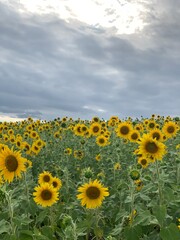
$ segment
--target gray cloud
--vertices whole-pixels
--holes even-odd
[[[97,28],[97,26],[89,26],[84,23],[71,19],[68,23],[54,15],[19,14],[16,10],[5,5],[0,2],[0,49],[1,53],[0,66],[0,112],[16,114],[17,117],[25,117],[31,115],[38,118],[52,119],[64,115],[75,117],[90,118],[95,115],[105,118],[115,115],[122,117],[131,116],[149,116],[153,113],[164,115],[180,115],[179,109],[180,101],[179,95],[180,85],[179,77],[180,69],[179,39],[180,35],[178,31],[180,19],[177,8],[179,2],[175,1],[173,6],[169,1],[159,1],[156,9],[150,4],[146,5],[147,12],[146,17],[147,24],[143,31],[128,35],[115,35],[114,29]],[[107,14],[113,14],[112,9],[106,9]]]

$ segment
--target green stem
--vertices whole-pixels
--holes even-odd
[[[15,235],[15,232],[16,228],[13,221],[14,213],[13,205],[12,204],[12,203],[11,199],[12,200],[10,193],[6,192],[5,191],[6,197],[6,198],[8,205],[9,215],[10,219],[11,231],[12,235],[16,236]]]
[[[134,216],[133,212],[134,210],[134,191],[135,189],[134,184],[131,180],[130,194],[131,200],[131,208],[130,206],[131,211],[130,214],[131,218],[130,225],[132,225]]]
[[[157,159],[155,163],[156,167],[156,172],[158,184],[158,188],[159,198],[159,205],[162,205],[162,199],[163,201],[162,196],[162,187],[160,181],[160,174],[158,161]]]

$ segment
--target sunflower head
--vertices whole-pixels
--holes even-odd
[[[86,205],[86,208],[96,208],[100,206],[101,206],[103,199],[107,196],[109,196],[108,188],[103,187],[103,186],[97,179],[94,181],[90,181],[89,183],[85,183],[85,184],[78,188],[78,192],[80,192],[81,193],[77,195],[77,198],[81,200],[81,204],[82,206]]]
[[[52,176],[50,172],[46,171],[42,172],[40,175],[39,173],[38,182],[41,186],[41,184],[46,183],[51,184],[52,182],[53,177]]]
[[[60,179],[56,177],[53,177],[52,180],[51,185],[52,183],[53,188],[57,190],[57,191],[62,187],[62,183]]]
[[[134,169],[135,170],[131,170],[130,175],[131,179],[134,180],[138,180],[140,177],[140,172],[138,170]]]
[[[5,181],[12,182],[15,176],[21,178],[21,173],[24,171],[26,171],[25,162],[26,164],[27,159],[23,158],[21,155],[19,151],[14,151],[13,148],[9,149],[10,148],[6,147],[0,153],[0,157],[1,161],[0,168],[1,174],[3,177]]]
[[[35,187],[35,192],[33,193],[34,199],[35,202],[43,207],[47,207],[52,205],[57,202],[59,198],[58,197],[58,193],[56,189],[51,185],[47,183],[43,183],[42,185]]]
[[[162,160],[162,159],[166,152],[166,146],[162,143],[153,138],[148,134],[144,134],[142,138],[140,140],[139,144],[138,153],[143,155],[144,156],[148,158],[152,158],[158,160]]]

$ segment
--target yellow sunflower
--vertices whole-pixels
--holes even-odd
[[[65,154],[67,155],[71,155],[72,153],[72,149],[70,148],[66,148],[64,151]]]
[[[37,191],[33,193],[34,199],[35,202],[43,207],[47,207],[52,205],[58,201],[59,200],[58,196],[59,194],[53,186],[47,183],[45,183],[41,185],[34,188],[35,191]]]
[[[149,165],[149,161],[150,162],[148,158],[143,157],[139,157],[138,159],[138,163],[144,168],[145,168]]]
[[[96,139],[96,141],[97,145],[103,147],[109,144],[108,139],[103,135],[99,135]]]
[[[95,122],[91,124],[89,129],[91,134],[94,136],[98,136],[100,133],[102,128],[100,123],[96,122]]]
[[[78,188],[78,192],[80,192],[81,193],[77,195],[77,199],[81,200],[81,204],[82,206],[86,205],[86,208],[96,208],[100,206],[101,206],[102,202],[106,196],[109,196],[108,188],[103,187],[103,186],[97,179],[93,181],[88,182],[90,183],[85,183],[85,184]]]
[[[95,158],[98,162],[99,161],[101,160],[101,154],[97,154]]]
[[[148,134],[144,134],[140,141],[138,149],[138,154],[142,154],[144,156],[142,157],[152,158],[156,160],[162,160],[162,159],[166,152],[166,146],[162,143],[153,138]]]
[[[31,147],[31,151],[37,155],[38,155],[41,150],[41,149],[37,144],[36,146],[36,142],[34,142]]]
[[[57,191],[62,187],[62,183],[60,179],[56,177],[53,177],[52,179],[52,183],[51,183],[54,189],[58,190]]]
[[[132,130],[129,135],[129,140],[132,142],[138,142],[136,141],[140,138],[140,134],[138,130]]]
[[[74,157],[77,159],[82,159],[84,156],[84,152],[80,150],[75,150],[74,153]]]
[[[46,171],[42,172],[41,174],[39,174],[38,178],[38,182],[40,185],[46,183],[51,184],[53,179],[53,178],[50,172]]]
[[[8,147],[5,148],[0,153],[0,167],[1,175],[3,176],[4,180],[9,182],[9,183],[13,181],[14,177],[18,177],[21,178],[21,172],[26,171],[25,163],[28,160],[22,157],[20,152],[18,151],[13,151],[13,148],[9,149]]]
[[[118,124],[116,131],[117,136],[120,137],[127,139],[129,138],[129,135],[132,129],[132,127],[131,123],[126,122],[122,122]]]
[[[156,121],[154,119],[150,119],[149,118],[148,123],[146,126],[147,129],[150,130],[154,129],[156,126]]]
[[[158,129],[151,130],[149,133],[150,136],[155,139],[159,141],[164,141],[163,138],[163,134],[161,130],[157,128]]]
[[[169,138],[176,136],[177,133],[179,129],[178,125],[174,122],[173,121],[169,121],[165,123],[162,129],[162,130],[168,139]]]

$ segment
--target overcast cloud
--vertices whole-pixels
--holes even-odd
[[[91,119],[94,115],[106,119],[115,114],[121,118],[129,117],[150,117],[153,113],[163,115],[180,116],[180,42],[180,2],[176,0],[133,1],[142,5],[141,19],[145,25],[132,33],[119,33],[117,26],[118,10],[111,8],[106,8],[105,14],[111,17],[110,21],[111,25],[107,27],[98,24],[90,24],[75,17],[70,5],[66,2],[66,8],[71,14],[71,18],[67,19],[60,18],[56,12],[41,14],[28,11],[14,1],[0,1],[0,116],[6,115],[14,117],[25,118],[29,116],[42,119],[52,119],[65,116],[76,118]],[[91,1],[97,3],[97,8],[102,6],[103,1]],[[132,2],[118,0],[117,3],[121,3]]]

